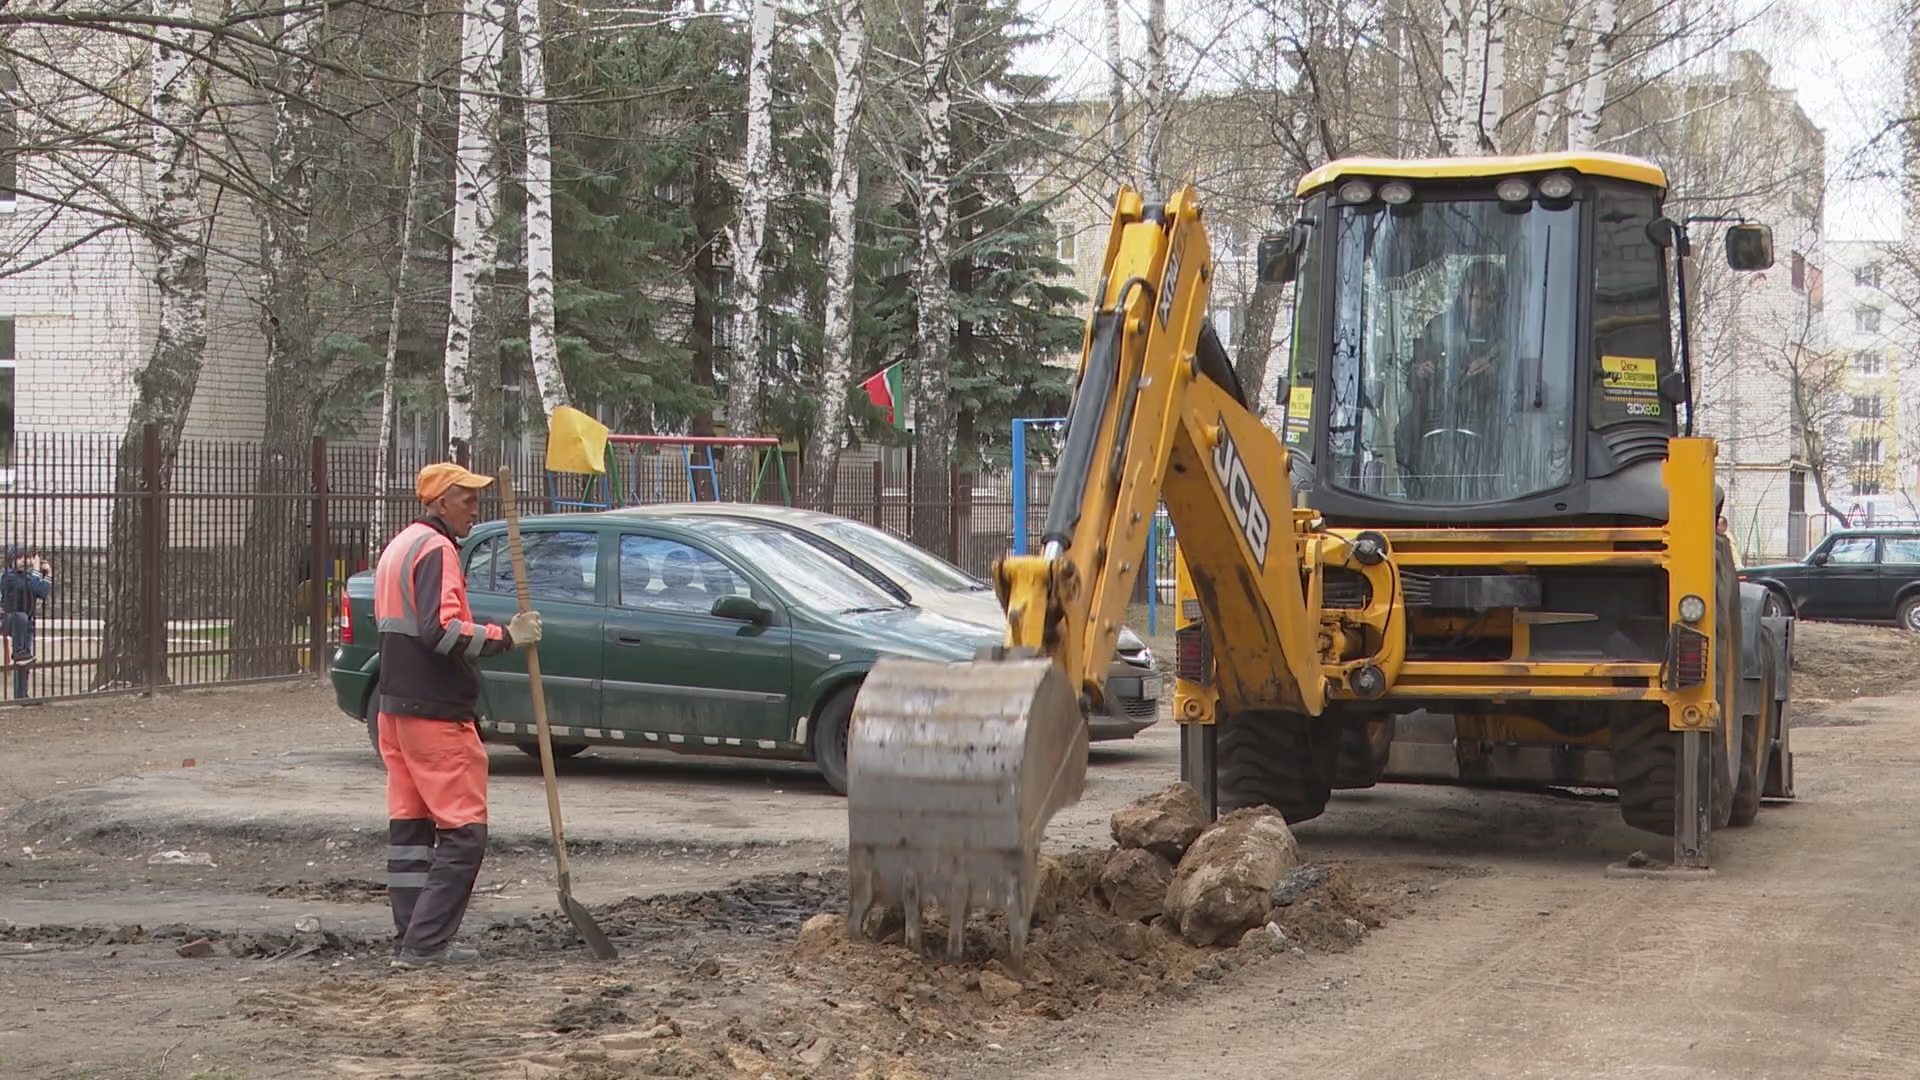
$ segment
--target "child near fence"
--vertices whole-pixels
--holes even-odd
[[[6,569],[0,575],[0,614],[10,646],[9,657],[13,671],[13,697],[17,700],[28,699],[30,675],[35,657],[34,645],[37,603],[49,597],[51,589],[50,567],[33,546],[15,545],[9,548]]]

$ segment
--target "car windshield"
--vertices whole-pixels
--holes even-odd
[[[896,599],[793,534],[771,526],[735,524],[719,531],[714,538],[725,548],[756,569],[804,606],[824,611],[841,613],[898,609],[903,606]]]
[[[822,535],[866,560],[896,571],[916,583],[933,590],[947,592],[967,592],[987,590],[989,586],[941,559],[880,529],[857,521],[843,520],[823,523],[814,527]]]
[[[1513,500],[1565,485],[1571,476],[1575,325],[1570,290],[1549,288],[1549,281],[1574,281],[1577,209],[1537,205],[1519,213],[1494,201],[1457,200],[1395,208],[1341,207],[1337,216],[1328,441],[1335,485],[1378,498],[1442,507]]]

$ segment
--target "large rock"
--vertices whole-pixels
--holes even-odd
[[[1173,873],[1173,866],[1158,854],[1148,850],[1134,849],[1116,852],[1109,858],[1099,878],[1100,892],[1116,917],[1124,920],[1146,922],[1161,914]]]
[[[1157,854],[1172,864],[1180,861],[1189,847],[1204,829],[1206,821],[1205,809],[1196,790],[1186,782],[1178,782],[1163,790],[1141,798],[1115,811],[1111,818],[1111,831],[1116,844],[1123,849],[1143,849]]]
[[[1238,941],[1246,930],[1264,924],[1273,892],[1300,861],[1298,846],[1281,815],[1267,806],[1240,809],[1218,820],[1195,841],[1177,867],[1166,895],[1165,910],[1185,940],[1196,946]]]

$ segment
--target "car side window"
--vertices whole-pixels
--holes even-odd
[[[620,546],[619,602],[621,606],[690,614],[708,614],[717,598],[728,595],[752,596],[751,584],[710,553],[678,541],[657,537],[622,535]]]
[[[1851,565],[1872,564],[1875,560],[1876,547],[1878,542],[1875,537],[1850,537],[1836,540],[1828,552],[1830,564]]]
[[[587,604],[596,603],[599,535],[591,531],[529,531],[522,534],[530,597],[534,599]],[[493,536],[477,544],[468,564],[469,590],[510,595],[516,591],[512,565],[504,536]]]
[[[1889,537],[1884,541],[1885,545],[1882,561],[1887,563],[1910,564],[1920,564],[1920,537]]]

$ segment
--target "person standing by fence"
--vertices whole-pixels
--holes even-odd
[[[0,575],[0,618],[4,618],[5,632],[10,644],[9,658],[13,668],[14,699],[28,699],[31,670],[35,659],[36,609],[38,602],[50,597],[51,585],[50,567],[33,546],[16,544],[8,549],[6,569]]]
[[[488,756],[476,728],[481,658],[531,646],[540,639],[542,626],[538,612],[517,613],[506,626],[473,621],[458,546],[479,517],[479,492],[493,481],[453,463],[437,463],[420,471],[415,492],[428,511],[396,536],[382,552],[375,571],[375,611],[380,643],[378,744],[388,772],[387,801],[389,810],[388,889],[399,943],[393,966],[408,968],[477,961],[477,950],[452,944],[476,883],[487,843]]]

